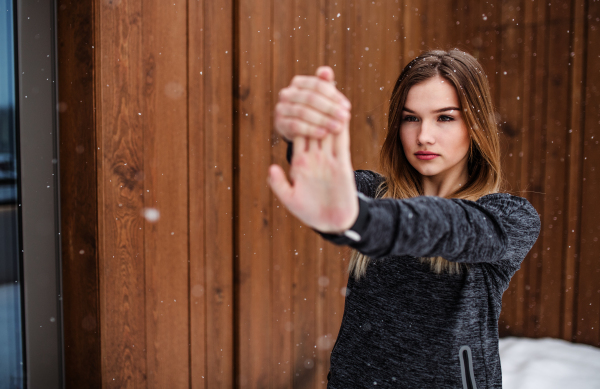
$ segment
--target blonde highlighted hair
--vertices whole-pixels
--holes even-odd
[[[487,194],[500,192],[503,180],[501,172],[500,143],[488,81],[481,66],[472,55],[456,49],[448,51],[436,50],[423,53],[409,63],[398,77],[391,95],[386,138],[380,152],[380,164],[384,179],[376,190],[375,198],[389,198],[404,199],[424,195],[420,174],[408,161],[404,153],[400,137],[400,130],[403,110],[409,90],[413,86],[438,75],[448,81],[455,87],[471,140],[467,166],[469,178],[467,184],[449,195],[448,198],[466,199],[474,201]],[[423,257],[419,260],[425,263],[429,262],[431,270],[438,274],[445,272],[456,274],[461,273],[461,264],[449,261],[441,257]],[[351,254],[348,271],[357,281],[365,274],[370,258],[353,249]]]

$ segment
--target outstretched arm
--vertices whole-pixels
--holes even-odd
[[[507,194],[492,194],[475,201],[425,196],[408,199],[367,199],[358,207],[349,151],[349,132],[347,128],[338,135],[327,135],[322,141],[301,137],[294,138],[292,147],[294,156],[290,170],[293,186],[288,183],[282,169],[275,164],[270,167],[270,184],[274,192],[292,213],[327,239],[339,245],[348,245],[367,255],[375,258],[395,255],[430,256],[441,256],[450,261],[463,262],[496,262],[507,256],[524,258],[539,235],[540,221],[536,211],[525,199]],[[352,226],[361,237],[357,242],[339,233]]]

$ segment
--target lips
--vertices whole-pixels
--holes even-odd
[[[421,160],[431,160],[435,158],[440,155],[434,153],[428,152],[418,152],[414,154],[416,155],[416,157]]]

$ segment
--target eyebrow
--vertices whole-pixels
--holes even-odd
[[[460,111],[460,108],[454,107],[446,107],[444,108],[443,108],[433,111],[433,113],[438,113],[447,111],[452,110],[456,110]],[[402,111],[406,111],[410,113],[416,113],[408,108],[404,107]]]

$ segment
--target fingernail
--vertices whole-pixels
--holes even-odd
[[[347,100],[343,99],[345,100],[342,100],[342,104],[346,109],[350,109],[351,107],[351,103]]]
[[[327,133],[327,131],[321,128],[318,128],[316,131],[316,135],[319,136],[325,136]]]

